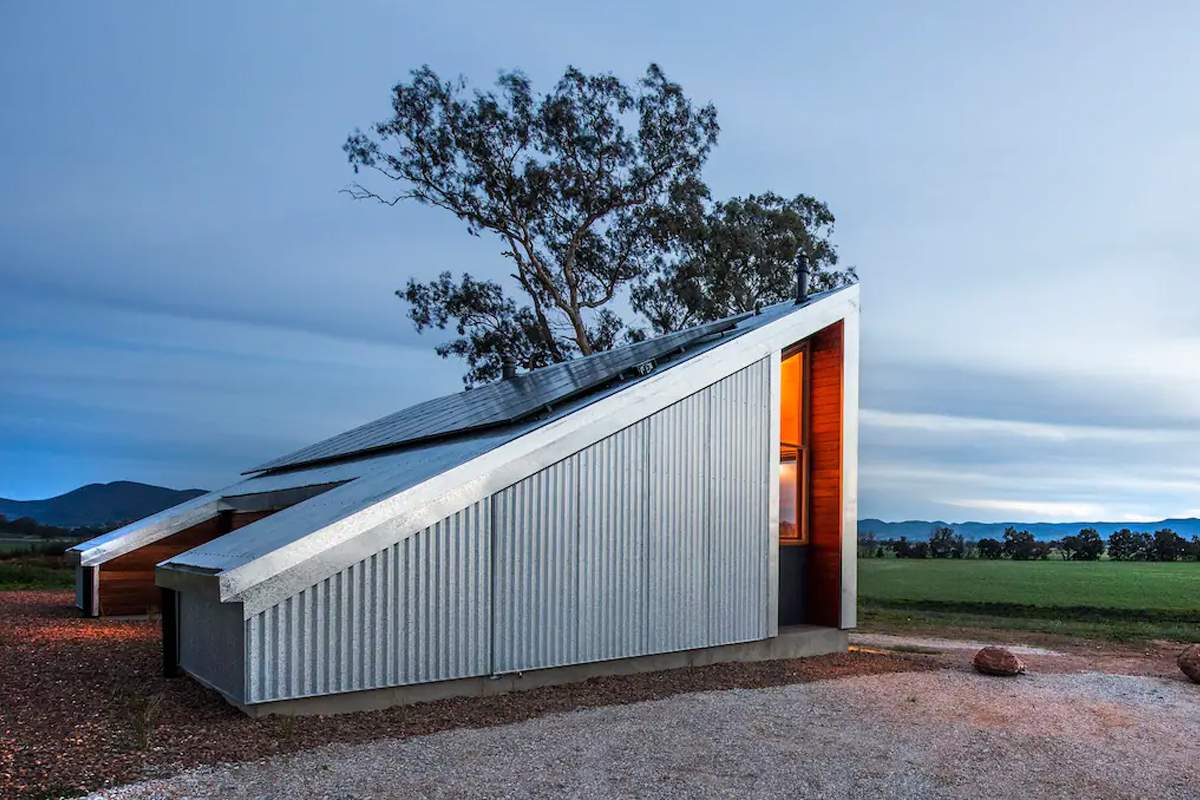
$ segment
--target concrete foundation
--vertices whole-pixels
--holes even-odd
[[[300,698],[249,705],[234,703],[242,712],[254,717],[277,715],[291,716],[326,715],[383,709],[390,707],[457,697],[477,696],[482,697],[549,686],[576,683],[595,677],[659,671],[730,662],[754,662],[815,656],[846,651],[848,647],[848,632],[834,628],[802,625],[781,628],[778,636],[759,641],[567,666],[494,676],[470,678]]]

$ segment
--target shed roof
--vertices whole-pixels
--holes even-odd
[[[422,403],[254,468],[254,474],[233,484],[73,548],[85,564],[97,564],[194,523],[195,516],[221,508],[224,497],[336,483],[335,487],[177,556],[161,567],[220,576],[222,599],[288,570],[293,584],[316,576],[333,551],[372,547],[370,535],[351,543],[362,532],[383,524],[412,501],[396,502],[444,481],[445,475],[541,428],[554,425],[586,407],[655,378],[718,347],[811,306],[830,308],[815,317],[841,318],[843,303],[828,306],[821,301],[844,290],[815,294],[799,307],[790,301],[770,306],[756,314],[742,315],[546,369],[545,376],[527,380],[540,371],[485,387]],[[442,404],[456,407],[456,414],[434,416],[429,410]],[[456,480],[471,479],[458,469]],[[856,287],[848,302],[857,304]],[[319,564],[300,566],[313,559]]]
[[[639,366],[661,359],[708,336],[732,329],[750,314],[743,314],[545,367],[456,394],[423,402],[262,464],[248,472],[260,472],[312,464],[517,422],[596,388]]]
[[[373,504],[383,498],[409,488],[639,382],[660,371],[669,369],[736,337],[787,314],[798,308],[791,301],[770,306],[757,315],[740,315],[705,326],[683,346],[672,334],[673,344],[671,350],[637,348],[631,356],[613,360],[629,368],[647,361],[646,352],[659,352],[659,363],[654,371],[635,374],[622,381],[613,376],[585,392],[577,392],[558,405],[538,404],[537,413],[512,424],[466,428],[456,435],[369,449],[338,460],[281,466],[240,483],[221,493],[275,491],[286,487],[348,481],[337,488],[181,554],[171,562],[201,569],[219,571],[235,569]],[[476,393],[472,391],[420,404],[408,409],[420,416],[427,405]],[[383,418],[400,428],[407,410]],[[335,442],[353,431],[325,441]],[[636,344],[618,350],[631,351]]]

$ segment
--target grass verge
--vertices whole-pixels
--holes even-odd
[[[1010,612],[1002,615],[981,613],[970,605],[957,610],[947,602],[931,608],[920,604],[905,605],[896,603],[881,604],[871,600],[862,600],[859,606],[860,629],[884,632],[909,631],[932,633],[950,628],[986,630],[1012,630],[1064,636],[1121,641],[1145,641],[1162,639],[1171,641],[1200,642],[1200,623],[1160,619],[1155,621],[1094,613],[1089,616],[1054,615],[1055,609],[1038,609],[1035,615],[1023,616]]]
[[[68,589],[74,586],[74,572],[70,567],[50,564],[39,558],[21,559],[0,559],[0,591],[16,591],[46,589]]]

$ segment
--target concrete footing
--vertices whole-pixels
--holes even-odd
[[[813,626],[791,626],[781,628],[778,636],[758,641],[635,657],[484,677],[477,677],[275,701],[249,705],[236,704],[244,713],[256,717],[272,715],[324,715],[381,709],[396,706],[456,697],[477,696],[482,697],[549,686],[576,683],[595,677],[658,671],[731,662],[750,662],[807,657],[847,651],[849,632],[833,628]]]

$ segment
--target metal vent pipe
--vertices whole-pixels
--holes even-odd
[[[797,258],[796,271],[795,303],[798,305],[804,303],[807,299],[809,288],[809,271],[808,258],[804,253],[800,253]]]

